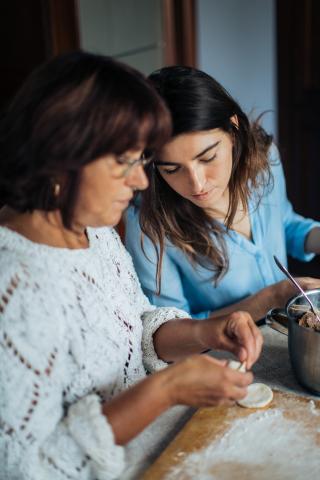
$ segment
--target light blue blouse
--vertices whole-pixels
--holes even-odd
[[[273,188],[262,197],[258,208],[253,194],[249,207],[252,236],[252,241],[232,230],[225,238],[230,261],[229,269],[216,287],[212,281],[212,272],[199,265],[193,266],[185,254],[167,241],[163,258],[161,289],[160,295],[156,295],[156,253],[149,238],[144,237],[144,248],[148,259],[144,254],[140,245],[141,232],[138,217],[138,208],[133,206],[128,209],[126,217],[126,246],[133,258],[134,265],[139,277],[142,287],[150,302],[158,306],[175,306],[189,312],[193,318],[205,318],[213,311],[241,300],[269,285],[277,282],[285,278],[274,262],[273,255],[277,256],[283,264],[287,265],[287,254],[303,261],[310,261],[314,255],[305,253],[304,248],[305,239],[310,230],[320,224],[295,213],[287,197],[283,170],[276,147],[271,146],[269,156],[274,182]]]

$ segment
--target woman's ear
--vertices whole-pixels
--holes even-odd
[[[239,123],[237,115],[236,114],[231,117],[230,116],[230,121],[238,130],[239,126]]]

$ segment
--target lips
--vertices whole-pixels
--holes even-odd
[[[203,199],[207,197],[209,193],[211,193],[214,189],[216,187],[212,187],[211,189],[205,192],[203,192],[199,194],[191,194],[192,198],[197,199]]]
[[[205,193],[197,194],[193,194],[192,197],[195,198],[200,198],[205,196],[210,192],[203,192]]]

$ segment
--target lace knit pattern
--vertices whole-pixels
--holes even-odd
[[[152,372],[167,365],[157,357],[151,336],[161,324],[175,317],[186,317],[187,313],[173,308],[156,308],[151,306],[142,292],[130,258],[115,231],[109,228],[88,229],[90,245],[88,249],[73,250],[57,248],[36,244],[1,226],[0,231],[0,479],[39,480],[104,480],[122,477],[129,466],[133,472],[133,462],[139,463],[150,451],[150,445],[162,440],[175,418],[169,411],[170,422],[165,420],[166,415],[147,430],[149,448],[143,446],[143,433],[126,448],[116,446],[112,430],[101,410],[101,402],[112,398],[121,391],[145,377],[145,368]],[[154,433],[150,443],[150,431]]]

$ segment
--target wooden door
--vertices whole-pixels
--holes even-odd
[[[36,67],[55,55],[83,47],[81,42],[80,21],[80,0],[11,0],[0,2],[0,40],[1,52],[0,75],[0,111],[6,106],[29,74]],[[163,57],[159,66],[178,63],[192,66],[196,65],[195,46],[195,0],[159,0],[161,19],[158,20],[163,23],[163,38],[161,42],[163,46]],[[139,16],[139,8],[143,8],[144,2],[140,0],[128,0],[134,7],[134,15]],[[121,20],[117,26],[119,35],[125,36],[126,32]],[[112,5],[112,0],[106,0],[101,3],[109,16],[108,10]],[[122,61],[130,60],[125,56]],[[90,6],[90,2],[86,1],[86,5]],[[139,62],[135,66],[139,69]],[[112,50],[107,54],[112,55]]]

